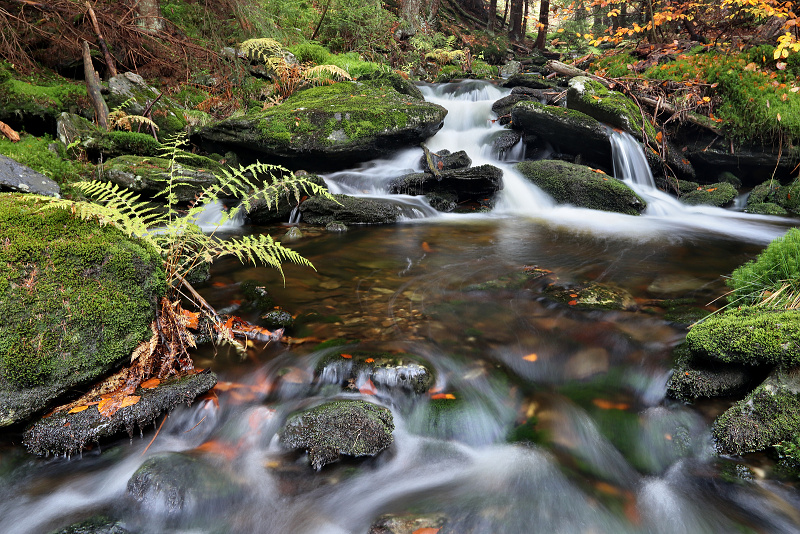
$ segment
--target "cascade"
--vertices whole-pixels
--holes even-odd
[[[243,226],[245,217],[243,211],[238,211],[234,217],[223,221],[226,209],[222,202],[218,201],[213,201],[205,204],[202,211],[195,217],[195,224],[206,232],[223,231],[233,231]]]

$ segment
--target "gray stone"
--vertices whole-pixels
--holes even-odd
[[[493,195],[503,187],[502,170],[491,165],[482,165],[475,167],[441,172],[439,176],[428,173],[415,173],[403,176],[390,182],[389,189],[391,193],[422,195],[429,193],[451,193],[457,195],[458,201],[482,199]]]
[[[58,184],[49,178],[20,163],[6,156],[0,155],[0,191],[11,191],[25,193],[30,193],[53,197],[60,198],[60,188]]]
[[[402,213],[400,207],[388,202],[383,202],[369,198],[353,197],[345,195],[334,195],[335,201],[319,196],[312,197],[303,202],[300,206],[303,222],[316,225],[326,225],[334,221],[346,224],[386,224],[396,222]]]
[[[521,69],[521,62],[514,60],[509,60],[503,65],[499,68],[499,73],[502,78],[509,78],[520,73]]]

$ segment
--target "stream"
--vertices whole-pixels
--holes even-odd
[[[389,180],[421,168],[421,149],[403,150],[393,157],[324,176],[332,192],[376,197],[403,206],[404,222],[386,227],[354,227],[342,234],[300,225],[305,237],[287,244],[314,263],[317,270],[285,265],[286,286],[276,271],[225,260],[214,264],[211,280],[199,290],[216,309],[234,309],[243,299],[242,282],[251,281],[267,288],[277,304],[296,316],[295,345],[252,346],[243,357],[224,347],[202,347],[194,361],[198,368],[211,367],[220,377],[216,395],[172,411],[157,434],[153,427],[74,457],[36,458],[26,453],[15,435],[4,435],[0,445],[0,533],[48,533],[101,514],[116,520],[118,530],[88,530],[84,532],[363,534],[384,514],[410,518],[406,532],[433,525],[443,534],[596,533],[800,533],[800,496],[795,481],[782,479],[773,459],[761,454],[735,459],[715,454],[709,423],[733,401],[708,401],[689,406],[665,398],[673,348],[685,338],[685,324],[671,322],[657,302],[673,298],[690,307],[714,310],[727,289],[722,278],[798,221],[717,208],[685,206],[656,189],[635,139],[614,135],[615,173],[649,202],[640,218],[555,204],[511,167],[525,155],[521,145],[500,156],[492,151],[490,142],[503,128],[492,120],[491,104],[509,92],[481,81],[422,87],[426,99],[449,108],[444,127],[426,143],[431,150],[466,150],[476,166],[487,162],[504,170],[504,187],[493,210],[479,214],[441,214],[420,197],[386,194]],[[314,473],[303,455],[281,449],[275,436],[289,414],[333,398],[361,398],[390,407],[394,416],[394,444],[375,458],[340,461]],[[413,353],[436,369],[435,391],[451,394],[450,406],[400,389],[343,392],[315,369],[330,349],[314,349],[319,341],[348,339],[350,349]],[[519,274],[526,265],[549,270],[563,282],[601,282],[630,292],[639,307],[634,311],[581,310],[549,299],[541,291],[494,284]],[[172,458],[168,482],[134,498],[129,488],[130,478],[148,458]],[[282,236],[289,224],[268,227],[238,225],[225,231]],[[257,322],[257,313],[241,317]]]

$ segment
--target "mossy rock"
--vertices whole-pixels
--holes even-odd
[[[435,373],[431,365],[419,357],[411,354],[373,351],[338,349],[324,356],[315,367],[315,375],[325,382],[337,384],[348,389],[360,389],[368,379],[379,390],[397,390],[422,394],[428,391],[435,381]]]
[[[162,152],[162,146],[152,135],[148,134],[129,131],[105,131],[83,117],[65,112],[58,118],[56,131],[59,139],[74,155],[78,150],[83,150],[90,160],[97,160],[102,155],[105,160],[118,156],[125,155],[155,156]]]
[[[183,108],[176,102],[156,89],[148,85],[141,76],[132,72],[125,72],[110,79],[108,83],[111,94],[107,99],[109,108],[113,110],[117,108],[130,115],[142,115],[150,104],[155,101],[150,110],[150,116],[159,128],[159,135],[163,137],[183,131],[186,127],[187,123]]]
[[[522,130],[525,135],[535,136],[552,144],[558,152],[581,157],[585,163],[607,169],[613,168],[609,129],[592,117],[579,111],[555,106],[544,105],[534,101],[521,101],[511,107],[511,124],[514,129]]]
[[[91,518],[70,525],[51,534],[134,534],[125,527],[123,522],[104,515],[98,515]]]
[[[5,245],[0,247],[0,363],[0,427],[24,420],[62,394],[78,386],[95,380],[128,359],[134,347],[151,336],[149,325],[154,317],[157,298],[165,293],[165,277],[161,258],[154,249],[126,237],[116,228],[73,218],[67,210],[57,209],[41,210],[45,201],[20,195],[0,194],[0,234]]]
[[[548,297],[578,309],[632,310],[637,307],[635,300],[627,291],[614,285],[595,282],[577,284],[556,282],[544,288],[544,292]]]
[[[386,449],[392,444],[394,427],[392,413],[386,408],[360,400],[335,400],[295,414],[289,417],[279,436],[282,446],[293,449],[305,449],[308,453],[311,464],[317,471],[327,464],[337,461],[343,455],[358,457],[363,456],[374,456]]]
[[[0,84],[0,120],[17,130],[24,130],[37,135],[53,132],[58,118],[62,112],[78,113],[79,111],[90,107],[85,84],[54,76],[49,79],[30,82],[14,79],[8,79]]]
[[[761,203],[756,203],[752,204],[748,203],[744,211],[747,213],[763,215],[781,216],[785,216],[789,214],[787,210],[776,204],[771,202],[763,202]]]
[[[401,210],[393,204],[368,198],[354,197],[338,194],[334,195],[335,201],[319,196],[312,197],[303,202],[300,206],[303,222],[315,225],[324,226],[332,222],[340,222],[347,225],[354,224],[387,224],[396,222],[401,214]]]
[[[492,196],[503,187],[502,177],[503,173],[500,168],[487,164],[473,167],[441,171],[437,177],[431,173],[416,173],[405,175],[391,181],[388,185],[390,193],[398,194],[423,195],[430,193],[453,194],[457,196],[457,203],[472,200],[478,200]]]
[[[152,198],[165,188],[171,160],[167,158],[134,156],[120,156],[110,160],[104,166],[103,180],[114,183],[123,188],[142,194],[144,198]],[[217,175],[221,173],[221,166],[216,162],[208,158],[203,158],[205,165],[201,168],[191,167],[182,163],[176,163],[173,173],[178,183],[173,189],[178,201],[184,202],[194,200],[199,192],[208,187],[217,183]],[[201,157],[196,156],[195,160]]]
[[[772,310],[759,307],[744,307],[711,316],[691,329],[686,338],[688,346],[697,357],[712,361],[727,363],[737,363],[747,365],[777,365],[790,366],[800,364],[800,310]]]
[[[556,278],[552,271],[534,266],[524,266],[521,270],[483,282],[469,285],[463,290],[468,291],[517,291],[525,289],[530,289],[533,285],[551,283],[555,282]]]
[[[692,402],[700,398],[709,398],[730,396],[746,390],[753,380],[752,369],[741,365],[717,364],[695,359],[684,342],[675,349],[674,354],[676,358],[673,373],[667,383],[667,396],[686,402]]]
[[[752,392],[725,411],[713,424],[712,433],[722,451],[727,453],[740,454],[765,450],[767,448],[792,439],[800,433],[800,381],[797,368],[787,371],[777,370]]]
[[[523,87],[534,89],[555,89],[557,86],[556,82],[551,81],[547,79],[540,74],[536,73],[519,73],[512,76],[501,85],[506,88]]]
[[[777,204],[776,199],[776,194],[780,187],[780,183],[775,180],[768,180],[752,188],[749,196],[748,196],[746,204],[748,207],[752,205],[764,203],[773,203]]]
[[[570,204],[580,207],[633,215],[639,215],[646,207],[646,202],[625,184],[619,180],[594,171],[584,166],[556,160],[523,161],[515,166],[527,179],[550,195],[558,204]]]
[[[401,94],[391,87],[382,87],[354,82],[341,82],[330,85],[306,89],[290,97],[280,105],[259,113],[240,118],[226,120],[200,130],[194,138],[212,151],[223,152],[228,149],[253,151],[256,156],[308,169],[310,164],[318,168],[349,165],[356,161],[365,161],[388,154],[405,146],[417,145],[435,133],[442,125],[447,111],[440,106]]]
[[[639,108],[633,101],[621,93],[608,89],[598,82],[584,76],[577,76],[570,80],[567,95],[567,107],[584,113],[595,118],[599,121],[611,125],[628,132],[641,141],[643,137],[642,132],[643,127],[648,139],[656,139],[657,131],[649,121],[645,121]]]
[[[731,204],[737,196],[737,191],[734,186],[726,182],[722,182],[714,184],[706,185],[682,195],[679,199],[684,203],[690,205],[709,205],[718,207],[722,207]]]

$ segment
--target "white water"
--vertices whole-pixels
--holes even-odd
[[[225,206],[219,201],[213,201],[204,205],[202,211],[195,216],[194,223],[205,232],[226,231],[233,231],[244,225],[244,214],[243,210],[238,210],[232,218],[228,217]]]
[[[444,125],[426,144],[432,150],[466,151],[474,165],[490,164],[503,169],[503,188],[499,193],[495,207],[490,216],[535,218],[548,225],[601,235],[622,236],[637,240],[662,239],[690,239],[700,235],[717,234],[757,243],[766,243],[785,232],[787,219],[744,214],[738,211],[706,206],[690,206],[683,204],[674,197],[657,189],[640,144],[627,133],[615,133],[611,135],[609,150],[613,153],[616,177],[625,182],[647,202],[648,208],[638,217],[556,204],[550,197],[516,171],[512,163],[524,158],[524,147],[521,142],[499,158],[493,153],[492,139],[506,129],[498,123],[491,109],[492,104],[510,92],[485,82],[467,81],[436,86],[421,86],[422,91],[427,101],[441,105],[449,110]],[[408,220],[420,218],[453,220],[460,218],[467,220],[488,216],[472,214],[466,215],[442,214],[431,209],[424,197],[388,194],[388,182],[409,173],[422,171],[422,149],[406,149],[387,159],[376,160],[350,170],[324,176],[332,192],[377,198],[398,204],[411,211],[404,218]]]

